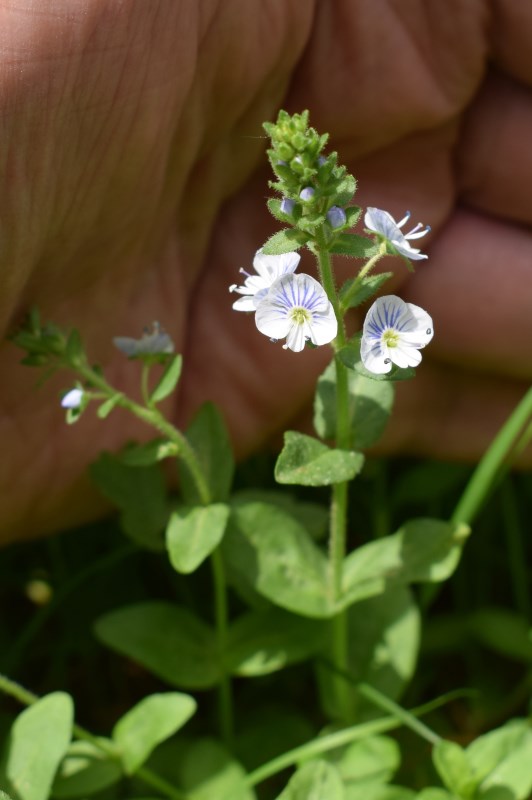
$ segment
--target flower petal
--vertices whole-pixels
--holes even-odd
[[[370,340],[363,338],[361,342],[361,357],[363,365],[367,370],[376,374],[384,374],[390,372],[392,367],[392,363],[387,354],[380,341]]]

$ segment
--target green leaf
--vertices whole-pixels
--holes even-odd
[[[341,288],[339,297],[340,303],[345,309],[356,307],[375,295],[381,287],[389,278],[393,276],[393,272],[387,272],[364,276],[361,280],[355,278],[347,280]],[[352,292],[354,285],[356,285],[356,289]],[[346,298],[348,301],[346,305]]]
[[[177,386],[181,375],[183,359],[181,355],[177,354],[170,359],[167,364],[159,381],[151,394],[150,400],[154,403],[159,403],[171,394]]]
[[[7,784],[4,788],[8,790],[19,800],[48,800],[55,774],[71,740],[73,720],[73,704],[71,696],[63,692],[54,692],[44,697],[18,715],[11,728],[4,757],[2,768]]]
[[[447,790],[436,787],[434,788],[428,788],[423,790],[418,794],[416,796],[416,800],[462,800],[459,798],[457,798],[455,794],[450,794]]]
[[[345,347],[338,351],[337,356],[344,365],[350,370],[354,370],[361,375],[374,381],[386,382],[410,379],[415,376],[415,370],[412,368],[400,368],[394,365],[389,373],[379,374],[373,373],[366,369],[362,363],[360,356],[360,345],[361,333],[357,333]]]
[[[262,248],[262,252],[266,255],[278,255],[299,250],[311,237],[307,234],[294,228],[287,228],[276,233],[266,241]]]
[[[167,692],[148,696],[142,700],[122,717],[115,725],[112,736],[119,749],[126,774],[131,775],[145,762],[155,747],[178,731],[191,717],[196,712],[197,704],[194,698],[186,694],[175,692]]]
[[[227,505],[219,503],[206,506],[184,507],[179,508],[171,514],[166,531],[166,544],[171,564],[177,572],[186,574],[194,572],[213,551],[218,545],[222,539],[226,528],[230,510]]]
[[[383,784],[391,779],[400,765],[400,751],[397,742],[389,737],[376,735],[360,741],[356,741],[337,751],[332,752],[329,759],[338,769],[342,779],[346,784],[376,782]]]
[[[443,581],[451,575],[459,560],[463,544],[470,532],[469,528],[462,524],[455,525],[442,521],[421,518],[408,521],[395,534],[364,545],[353,552],[344,560],[343,581],[343,603],[344,607],[354,602],[383,593],[390,585],[405,584],[415,582],[436,582]]]
[[[226,661],[233,674],[245,677],[251,677],[268,674],[281,669],[290,664],[302,661],[314,654],[323,646],[327,630],[324,622],[302,618],[276,608],[270,608],[263,610],[250,612],[242,616],[231,625],[228,634],[228,646]]]
[[[112,411],[120,402],[123,396],[121,393],[116,393],[109,398],[100,405],[97,410],[97,414],[98,418],[103,419],[107,418]]]
[[[278,796],[277,800],[345,800],[346,796],[344,786],[338,771],[333,765],[324,760],[317,760],[305,764],[295,773],[282,793]]]
[[[178,448],[174,443],[163,438],[157,438],[143,444],[129,444],[121,450],[117,457],[118,462],[129,467],[150,466],[164,459],[177,456],[178,452]]]
[[[209,739],[203,739],[195,742],[185,751],[181,771],[181,781],[186,793],[187,800],[255,800],[255,793],[245,785],[245,770],[217,741]]]
[[[433,762],[440,777],[447,788],[462,798],[472,798],[478,783],[469,763],[465,751],[457,743],[446,740],[441,740],[433,747]]]
[[[236,573],[240,581],[249,583],[253,589],[276,605],[306,617],[322,618],[331,616],[335,611],[328,595],[327,559],[311,539],[303,527],[291,516],[276,506],[261,502],[244,502],[232,504],[233,511],[222,545],[222,551],[230,569]]]
[[[284,436],[284,447],[278,458],[275,468],[275,479],[282,484],[295,484],[309,486],[323,486],[350,480],[360,472],[364,462],[364,456],[360,453],[337,449],[331,449],[314,438],[297,432],[287,431]]]
[[[351,257],[363,259],[367,259],[375,255],[378,249],[374,242],[366,237],[361,235],[346,233],[341,233],[335,240],[330,250],[331,254],[341,255]]]
[[[226,426],[220,411],[211,403],[205,403],[199,410],[186,431],[186,437],[196,454],[199,460],[211,492],[211,502],[225,502],[228,498],[232,483],[234,471],[234,460],[230,441]],[[179,465],[182,492],[185,502],[190,505],[198,505],[201,501],[195,483],[186,465],[181,461]]]
[[[168,507],[163,476],[157,465],[142,467],[129,467],[122,463],[120,458],[104,452],[90,467],[90,475],[104,496],[115,504],[121,512],[120,520],[122,528],[127,535],[137,543],[152,550],[162,550],[162,535],[168,516]]]
[[[346,666],[354,685],[364,681],[393,700],[398,700],[414,674],[420,645],[421,623],[419,611],[409,588],[399,585],[388,587],[383,594],[355,603],[347,611],[348,646]],[[321,667],[318,672],[321,698],[329,716],[334,717],[341,711],[345,714],[346,708],[339,709],[337,703],[337,693],[329,670]],[[380,713],[370,701],[360,696],[354,696],[357,719],[373,718]]]
[[[328,530],[329,516],[329,511],[327,507],[316,502],[303,501],[283,490],[244,489],[233,494],[234,502],[249,501],[260,501],[275,505],[295,518],[307,531],[313,540],[319,540],[325,538]]]
[[[95,624],[95,632],[98,638],[110,648],[136,661],[171,685],[189,689],[204,689],[215,685],[219,682],[221,675],[215,635],[212,629],[188,610],[162,601],[154,601],[127,606],[100,617]]]
[[[52,790],[53,797],[59,800],[70,798],[84,798],[88,795],[92,795],[118,783],[123,777],[121,766],[117,758],[112,758],[91,742],[83,741],[75,741],[70,746],[62,762]],[[101,738],[101,742],[108,747],[113,745],[110,740]]]
[[[470,744],[466,751],[467,759],[480,783],[475,800],[497,800],[496,789],[501,792],[501,800],[506,797],[501,791],[506,790],[508,800],[527,800],[532,792],[532,771],[530,767],[532,760],[532,728],[528,720],[512,720],[500,728],[478,738]]]
[[[387,424],[393,406],[394,396],[394,386],[388,382],[377,382],[364,377],[353,371],[348,371],[350,438],[350,444],[353,449],[366,449],[379,440]],[[334,439],[336,426],[336,369],[333,361],[320,377],[317,384],[314,406],[314,427],[321,438]]]

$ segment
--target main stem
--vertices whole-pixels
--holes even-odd
[[[338,321],[338,333],[333,345],[335,351],[336,391],[336,446],[341,449],[350,449],[348,370],[338,357],[338,352],[346,343],[345,329],[333,275],[330,256],[324,238],[316,237],[316,251],[322,284],[333,307]],[[332,491],[329,543],[329,590],[333,603],[339,603],[342,592],[342,574],[346,548],[348,481],[333,484]],[[343,609],[332,619],[332,659],[335,666],[341,671],[348,672],[348,626],[347,613]],[[351,692],[347,683],[341,676],[336,676],[333,681],[338,713],[342,716],[347,716]]]

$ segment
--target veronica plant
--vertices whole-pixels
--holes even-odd
[[[278,358],[297,358],[304,347],[331,347],[331,362],[317,383],[314,418],[315,436],[288,430],[274,470],[278,484],[331,488],[330,512],[325,522],[322,506],[279,492],[238,492],[233,489],[234,462],[223,417],[210,403],[201,408],[184,433],[164,416],[159,406],[178,386],[183,364],[170,338],[156,322],[138,339],[118,335],[115,346],[140,368],[141,402],[135,401],[107,381],[101,369],[92,365],[75,330],[67,335],[32,311],[25,326],[12,338],[27,353],[24,363],[51,371],[66,368],[77,375],[61,402],[71,424],[94,406],[102,420],[121,406],[153,428],[158,436],[146,445],[127,445],[119,455],[104,454],[92,468],[92,478],[119,509],[122,528],[138,547],[164,552],[175,571],[188,576],[210,560],[213,586],[213,611],[209,620],[187,604],[156,600],[121,607],[99,619],[95,634],[110,647],[140,663],[177,691],[148,697],[119,719],[109,739],[96,738],[72,723],[72,702],[60,692],[41,701],[4,678],[0,687],[31,706],[22,724],[31,732],[52,709],[61,738],[43,748],[42,789],[19,794],[22,800],[46,800],[51,785],[56,796],[68,796],[68,763],[71,732],[108,764],[109,785],[125,782],[125,796],[208,797],[189,782],[196,769],[175,749],[182,770],[172,780],[145,765],[152,751],[187,722],[197,703],[187,692],[217,691],[219,731],[225,750],[215,752],[220,776],[209,783],[209,796],[218,800],[253,800],[255,786],[273,773],[306,759],[314,760],[298,770],[278,800],[295,800],[321,785],[320,800],[357,796],[355,768],[345,774],[326,754],[371,735],[396,764],[395,744],[380,734],[397,724],[406,724],[435,746],[436,766],[447,781],[447,750],[438,736],[395,703],[413,672],[419,643],[419,613],[409,588],[411,583],[444,581],[456,567],[479,496],[467,497],[451,521],[421,518],[406,521],[395,533],[354,545],[350,520],[356,525],[356,510],[348,511],[349,484],[363,469],[366,450],[380,438],[392,407],[395,380],[410,379],[434,333],[429,313],[393,295],[381,296],[369,307],[361,333],[349,337],[344,319],[350,309],[370,301],[392,274],[373,271],[384,254],[419,261],[428,257],[409,244],[429,232],[417,226],[406,235],[388,212],[370,207],[364,217],[366,236],[352,231],[362,212],[353,202],[357,182],[326,148],[327,138],[308,126],[308,115],[280,112],[277,122],[264,125],[272,144],[267,153],[276,179],[270,184],[278,196],[267,201],[270,212],[284,226],[256,251],[252,272],[229,289],[239,295],[232,308],[251,315],[259,331],[274,341],[286,340]],[[317,667],[317,693],[312,705],[328,720],[345,727],[281,756],[247,775],[231,754],[234,744],[233,678],[253,679],[307,660]],[[15,730],[4,771],[9,790],[29,780],[19,729]],[[157,463],[165,459],[178,461],[179,498],[169,498]],[[340,287],[333,268],[333,256],[351,259],[351,276]],[[306,248],[315,259],[318,279],[300,270],[299,251]],[[392,680],[377,669],[383,649],[396,668]],[[402,628],[400,657],[386,631],[400,623]],[[91,776],[77,785],[80,797],[91,794]],[[127,780],[139,779],[143,790],[127,790]],[[389,716],[364,723],[376,710]],[[237,723],[242,736],[247,735],[243,714]],[[199,761],[201,749],[190,753],[191,764]],[[367,639],[367,619],[372,620],[372,636]]]

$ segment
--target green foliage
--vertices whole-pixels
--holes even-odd
[[[273,607],[249,612],[236,619],[229,629],[228,640],[228,648],[226,660],[233,674],[245,677],[251,677],[268,674],[283,668],[288,665],[308,659],[322,648],[327,636],[327,629],[323,622],[315,620],[305,619]]]
[[[385,696],[397,701],[414,675],[420,645],[421,627],[420,614],[411,592],[406,586],[388,587],[384,593],[353,604],[347,610],[348,648],[346,668],[354,685],[364,682],[379,690]],[[339,712],[330,679],[330,670],[319,669],[321,701],[331,718]],[[355,696],[352,700],[357,719],[372,718],[379,713],[373,704],[361,696]]]
[[[121,458],[104,452],[98,460],[91,465],[90,470],[91,477],[105,497],[112,501],[120,511],[120,522],[125,533],[138,544],[152,550],[163,550],[162,534],[168,515],[168,505],[163,477],[158,465],[131,467],[124,463]],[[151,443],[147,452],[151,451]]]
[[[73,703],[71,697],[63,692],[55,692],[46,696],[20,713],[12,726],[0,769],[0,777],[15,800],[47,800],[57,770],[71,740],[73,719]]]
[[[233,504],[233,510],[227,532],[222,545],[222,552],[231,570],[237,573],[242,581],[248,583],[258,592],[275,604],[306,617],[324,618],[331,615],[334,611],[328,592],[326,557],[310,538],[304,528],[291,516],[276,506],[261,502],[243,502]]]
[[[126,774],[133,774],[147,759],[154,748],[181,728],[195,712],[197,705],[193,697],[178,692],[168,692],[147,696],[123,716],[115,725],[112,736],[119,750]]]
[[[477,782],[464,751],[456,742],[442,740],[435,745],[433,752],[433,758],[434,764],[442,780],[450,792],[464,798],[472,798],[475,792]]]
[[[357,307],[375,295],[384,284],[393,276],[393,272],[385,272],[372,275],[368,275],[361,278],[355,278],[347,280],[342,287],[340,291],[339,297],[342,308],[346,309]]]
[[[99,618],[95,626],[95,632],[99,639],[112,649],[136,661],[173,686],[189,689],[203,689],[216,685],[222,675],[213,630],[189,610],[166,602],[153,601],[128,606],[114,611]]]
[[[343,481],[352,480],[360,471],[364,462],[363,454],[337,449],[331,449],[314,438],[294,431],[287,431],[284,436],[284,446],[278,458],[275,469],[275,479],[282,484],[297,484],[307,486],[324,486]]]
[[[150,397],[151,403],[159,403],[170,395],[175,389],[180,379],[182,368],[182,356],[178,354],[170,359],[166,365],[162,375],[152,392]]]
[[[329,758],[339,770],[342,779],[346,785],[360,783],[366,784],[371,783],[379,785],[387,783],[393,776],[399,767],[401,759],[398,743],[389,737],[382,735],[378,736],[370,736],[363,740],[353,742],[340,750],[329,754]]]
[[[350,444],[353,449],[367,449],[378,441],[383,433],[392,410],[394,397],[394,387],[388,382],[375,381],[353,371],[348,371]],[[336,371],[334,363],[330,363],[317,382],[314,406],[314,426],[317,433],[322,439],[333,439],[336,432]]]
[[[324,760],[317,760],[303,765],[294,775],[283,792],[278,796],[277,800],[345,800],[345,789],[338,770],[331,764]]]
[[[365,259],[372,257],[376,253],[378,249],[374,242],[366,237],[355,234],[345,233],[341,233],[335,238],[330,251],[332,254],[346,256],[354,258]]]
[[[112,756],[91,742],[85,741],[75,741],[70,746],[61,764],[53,786],[52,795],[59,800],[67,800],[71,798],[81,798],[95,794],[115,785],[123,778],[122,768],[117,757]],[[113,743],[109,740],[100,737],[96,740],[106,749],[113,748]]]
[[[172,512],[166,530],[166,544],[171,564],[179,572],[187,574],[195,571],[220,543],[224,534],[229,516],[230,510],[228,506],[222,503],[216,503],[207,506],[181,507]]]
[[[267,255],[279,255],[290,252],[296,251],[306,244],[310,237],[303,232],[295,229],[284,229],[272,235],[267,241],[262,248],[262,252]]]
[[[245,770],[227,751],[219,742],[209,738],[193,741],[184,749],[179,767],[179,775],[180,783],[186,792],[187,800],[244,800],[257,800],[254,791],[245,785]]]
[[[443,581],[451,575],[459,560],[463,544],[469,533],[467,526],[450,524],[442,521],[427,519],[408,520],[397,533],[365,545],[352,552],[344,561],[343,578],[343,603],[344,607],[363,599],[381,594],[392,586],[420,582],[436,582]]]
[[[117,457],[118,461],[122,464],[131,467],[149,466],[167,458],[176,457],[178,452],[177,445],[163,438],[157,438],[142,444],[129,444],[121,450]]]
[[[199,410],[186,431],[186,437],[195,452],[211,493],[211,502],[225,502],[228,498],[233,479],[234,467],[234,460],[229,435],[220,411],[211,403],[205,403]],[[194,505],[201,502],[195,482],[188,468],[184,463],[180,462],[179,468],[181,483],[181,491],[186,504]]]

